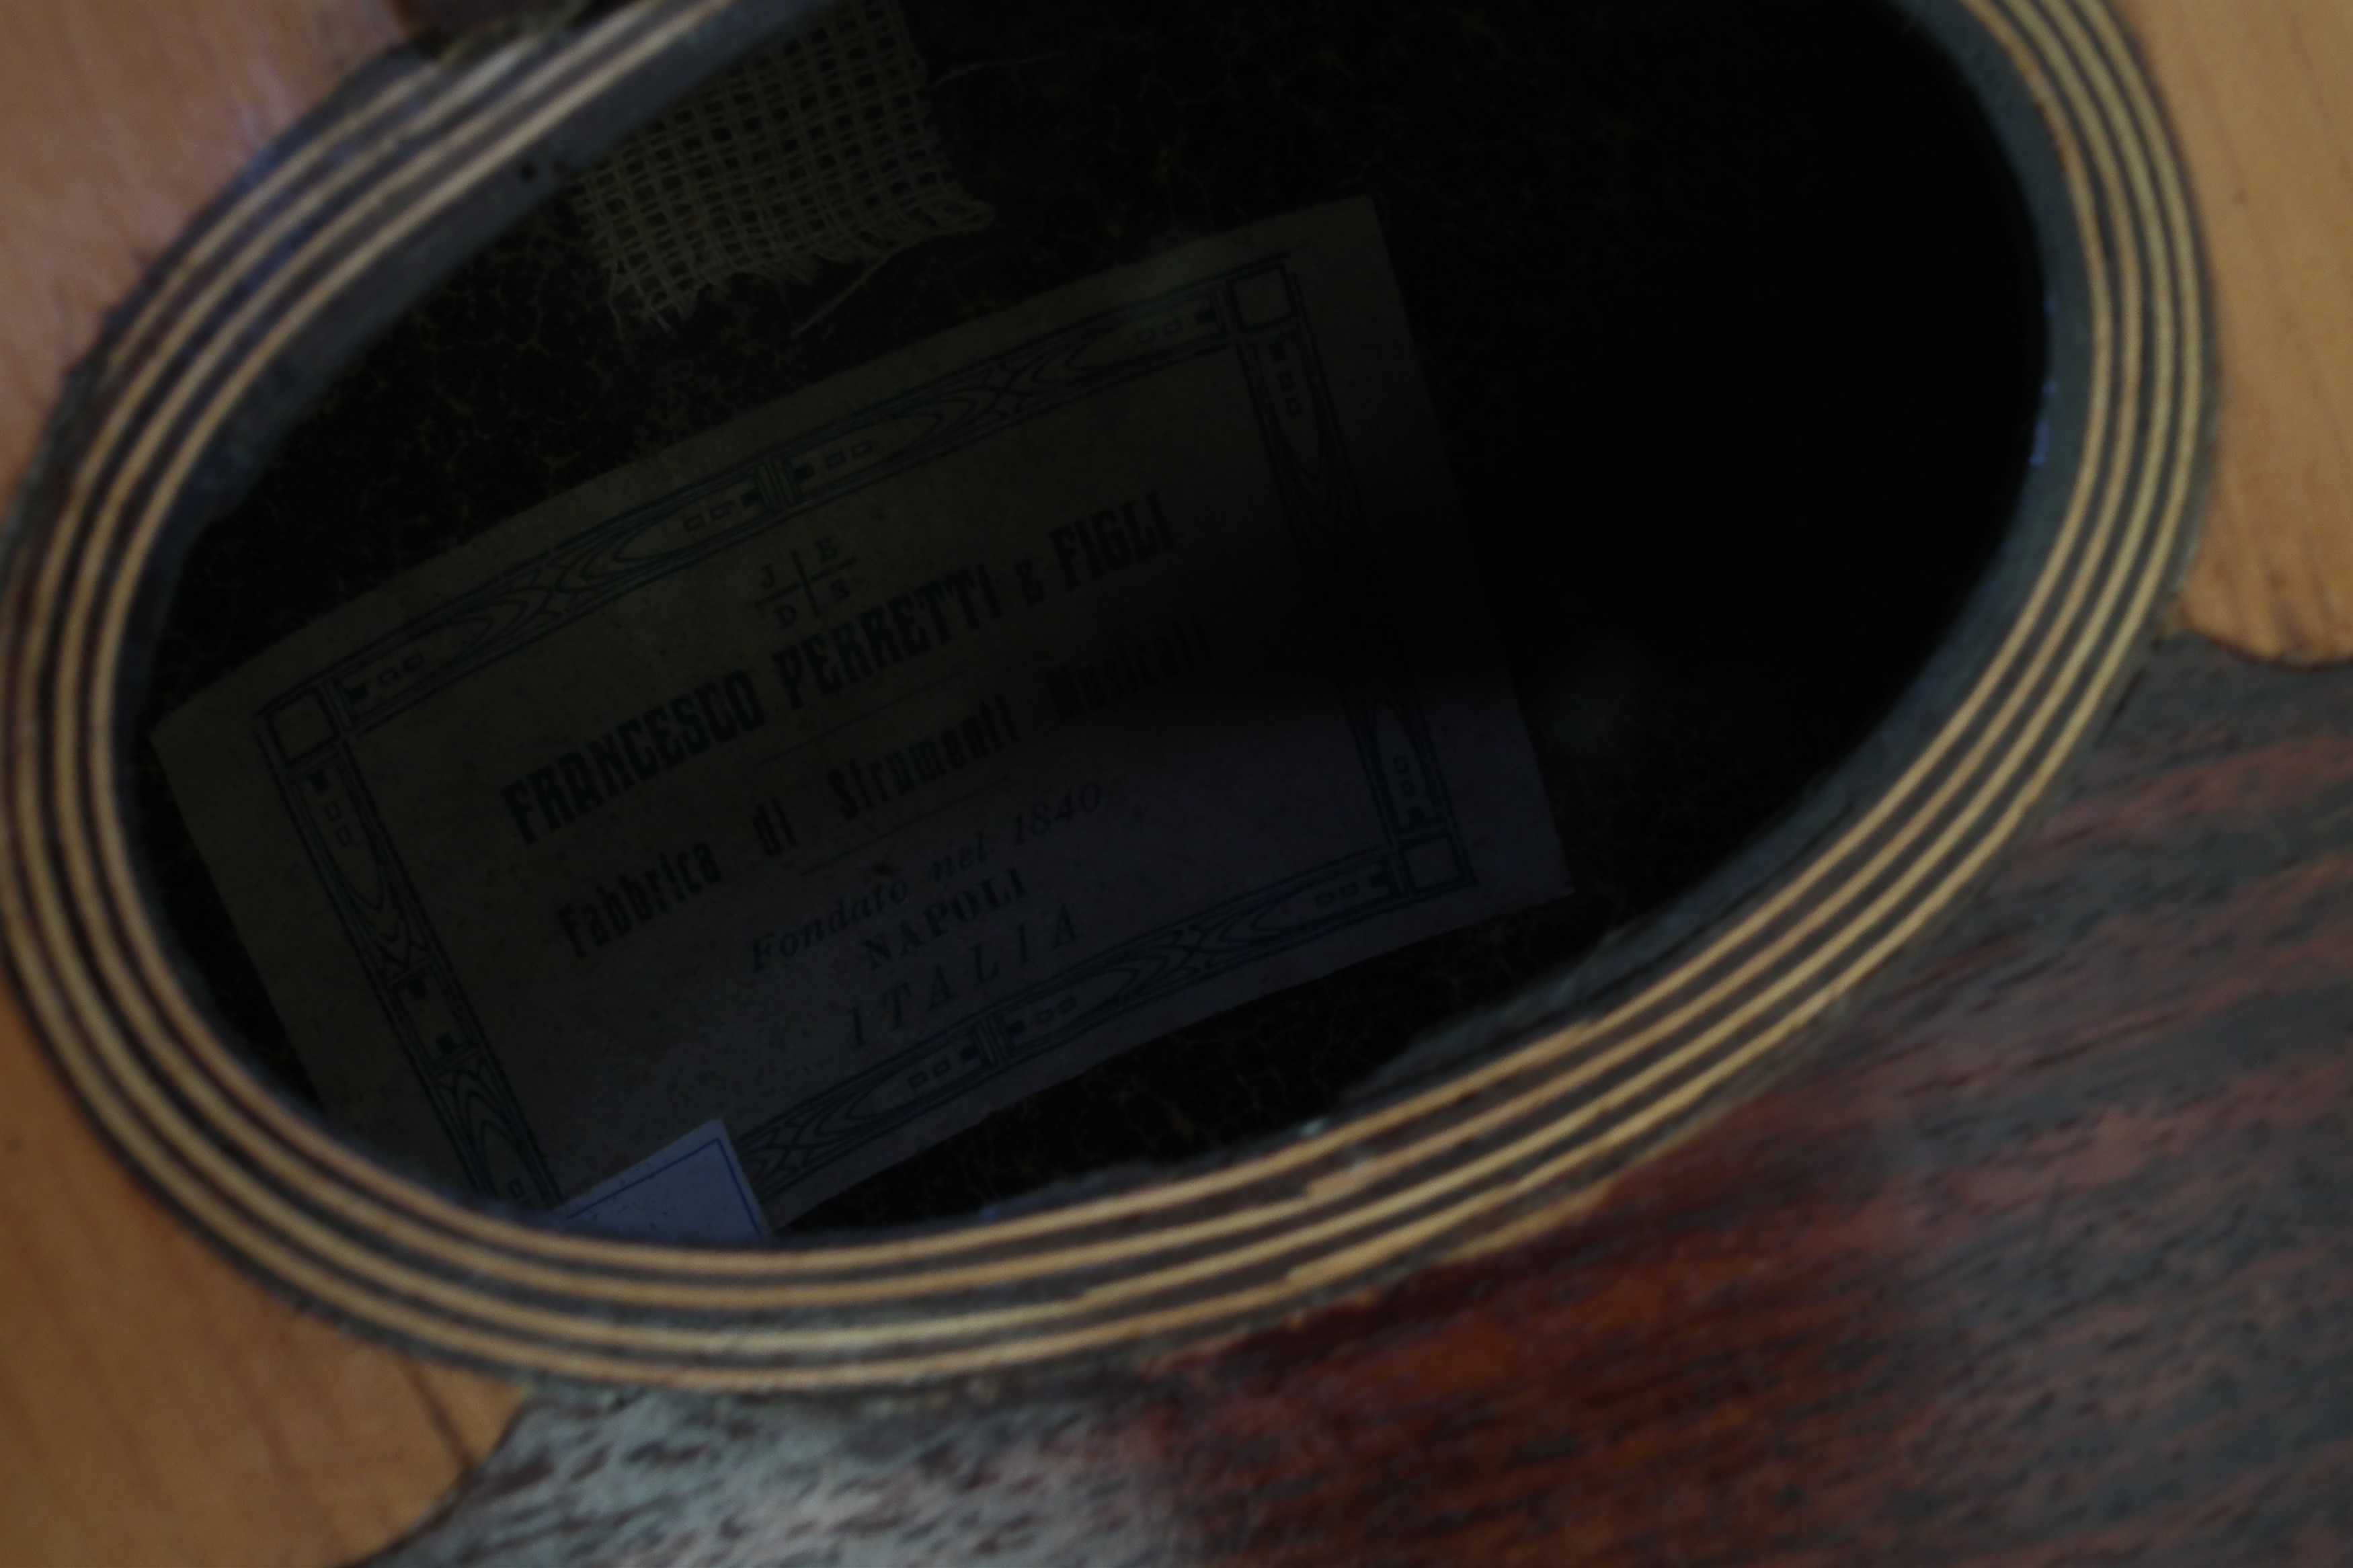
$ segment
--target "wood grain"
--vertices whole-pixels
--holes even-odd
[[[2274,675],[2185,641],[2160,657],[2067,806],[1897,989],[1844,1030],[1820,1066],[1736,1112],[1709,1136],[1630,1178],[1603,1214],[1506,1261],[1419,1280],[1394,1300],[1270,1338],[1150,1389],[1164,1466],[1224,1515],[1210,1533],[1247,1563],[1556,1562],[1570,1544],[1588,1561],[2334,1563],[2353,1533],[2353,1329],[2342,1310],[2353,1283],[2342,1218],[2353,1193],[2353,678]]]
[[[10,999],[0,1003],[0,1563],[312,1563],[354,1557],[407,1527],[503,1429],[517,1395],[506,1384],[419,1364],[339,1333],[273,1299],[186,1233],[129,1179],[70,1102]],[[70,363],[93,342],[102,316],[202,203],[348,71],[400,38],[386,8],[357,0],[216,0],[185,8],[124,0],[12,0],[0,22],[0,137],[10,149],[0,208],[0,473],[14,490]]]
[[[2353,658],[2353,10],[2335,0],[2120,0],[2160,83],[2202,207],[2223,349],[2225,384],[2218,458],[2204,543],[2180,603],[2188,626],[2254,656],[2302,666]]]
[[[2353,1208],[2353,672],[2293,676],[2180,638],[2162,652],[2067,805],[1897,987],[1843,1026],[1815,1063],[1621,1184],[1593,1214],[1510,1252],[1426,1272],[1388,1293],[1164,1366],[1067,1384],[976,1390],[958,1405],[847,1407],[644,1395],[536,1399],[453,1514],[379,1568],[570,1568],[593,1563],[1018,1564],[1020,1568],[1434,1568],[1460,1564],[2342,1563],[2353,1532],[2353,1268],[2343,1216]]]

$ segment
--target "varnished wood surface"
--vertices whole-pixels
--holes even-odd
[[[1841,1028],[1814,1064],[1624,1182],[1598,1213],[1509,1253],[1430,1272],[1383,1296],[1147,1373],[1046,1390],[997,1389],[959,1405],[862,1410],[648,1396],[536,1400],[453,1516],[391,1557],[385,1568],[670,1562],[1298,1568],[1591,1563],[2340,1563],[2353,1549],[2353,672],[2290,676],[2183,638],[2162,652],[2067,805],[1900,984]]]
[[[2223,342],[2225,394],[2206,544],[2186,586],[2181,613],[2189,627],[2260,657],[2306,665],[2353,657],[2353,9],[2337,0],[2119,0],[2160,83],[2201,205]]]
[[[1539,1246],[1075,1404],[1039,1400],[1000,1460],[963,1447],[805,1518],[871,1540],[900,1499],[1019,1484],[1032,1530],[1060,1507],[1167,1560],[1348,1561],[1340,1543],[1416,1562],[1451,1542],[1487,1560],[1549,1561],[1578,1542],[1670,1562],[1752,1559],[1762,1542],[1828,1562],[1948,1532],[1917,1555],[2123,1556],[2335,1557],[2347,1522],[2320,1500],[2342,1475],[2346,1436],[2323,1403],[2345,1346],[2311,1294],[2337,1237],[2316,1215],[2344,1196],[2327,1152],[2347,1140],[2337,1070],[2258,992],[2318,975],[2353,939],[2326,922],[2331,849],[2303,840],[2301,871],[2252,803],[2283,805],[2348,744],[2338,732],[2280,733],[2256,762],[2171,778],[2143,802],[2128,897],[2229,890],[2211,921],[2110,951],[2105,991],[2066,949],[2037,956],[2027,937],[2070,930],[2012,900],[2013,929],[1968,922],[1969,954],[2006,984],[2073,972],[2082,989],[1979,994],[2006,1032],[1952,1055],[1951,1022],[1915,984],[1879,1010],[1875,1073],[1859,1045],[1628,1184],[1606,1213]],[[354,1556],[403,1526],[500,1429],[513,1393],[353,1342],[272,1300],[175,1228],[97,1146],[10,1007],[0,1036],[0,1563],[325,1563]],[[2227,360],[2220,519],[2186,607],[2192,625],[2264,653],[2306,658],[2346,655],[2345,403],[2348,170],[2347,13],[2324,0],[2119,0],[2141,26],[2198,181],[2213,248]],[[4,16],[0,255],[0,468],[14,485],[68,365],[143,265],[225,178],[353,65],[396,37],[389,13],[363,0],[12,0]],[[2245,978],[2195,1036],[2148,1045],[2195,959],[2220,942]],[[2164,858],[2226,823],[2269,881],[2216,868],[2168,884]],[[2106,1055],[2120,1038],[2192,1072],[2155,1102]],[[2032,1059],[2074,1086],[2046,1103],[2005,1089]],[[860,1426],[909,1443],[939,1430],[930,1415]],[[2214,1078],[2233,1055],[2281,1067],[2274,1077]],[[2321,984],[2314,1005],[2340,1037],[2348,1004]],[[2017,877],[2056,873],[2048,833]],[[2078,1026],[2054,1034],[2044,1011],[2072,994]],[[2121,852],[2080,805],[2061,819]],[[1982,1055],[2019,1038],[2029,1057]]]
[[[2353,675],[2290,678],[2185,641],[2159,658],[2090,767],[2080,792],[1901,984],[1841,1033],[1820,1063],[1624,1184],[1607,1211],[1518,1257],[1420,1280],[1390,1300],[1261,1342],[1148,1389],[1161,1457],[1235,1561],[1264,1563],[1623,1561],[2335,1563],[2353,1548],[2353,1271],[2344,1216],[2353,1205]]]
[[[410,1524],[502,1430],[517,1395],[508,1385],[397,1357],[294,1312],[233,1269],[154,1205],[93,1136],[8,1000],[0,1003],[0,1563],[323,1563],[366,1552]],[[399,40],[392,17],[377,5],[303,0],[211,0],[189,7],[119,0],[13,0],[0,11],[0,468],[13,492],[66,374],[145,265],[234,173],[353,68]]]

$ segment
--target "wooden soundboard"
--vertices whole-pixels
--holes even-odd
[[[12,997],[0,1011],[0,1563],[337,1564],[379,1552],[459,1496],[532,1495],[558,1464],[633,1477],[552,1505],[543,1536],[588,1561],[668,1561],[731,1519],[780,1561],[1250,1563],[1992,1559],[2335,1560],[2353,1529],[2342,1500],[2353,1465],[2353,1266],[2341,1219],[2352,1192],[2353,675],[2327,668],[2353,651],[2353,8],[2327,0],[2113,0],[2159,89],[2195,193],[2218,327],[2220,425],[2200,543],[2165,641],[2062,804],[1956,917],[1795,1073],[1541,1229],[1242,1336],[1076,1374],[761,1415],[689,1394],[632,1403],[579,1384],[544,1387],[385,1346],[294,1306],[185,1226],[95,1132]],[[0,180],[0,468],[16,489],[76,364],[157,254],[271,140],[417,24],[375,0],[18,0],[0,20],[8,164]],[[759,1498],[709,1481],[665,1490],[656,1441],[759,1449]],[[459,1530],[438,1560],[522,1561]]]

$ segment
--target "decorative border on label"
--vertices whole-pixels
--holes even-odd
[[[741,459],[727,469],[587,527],[261,703],[253,733],[319,884],[468,1181],[478,1194],[528,1209],[552,1206],[565,1196],[369,788],[353,742],[507,658],[655,583],[919,467],[1126,383],[1222,353],[1235,356],[1328,646],[1348,649],[1335,668],[1384,844],[1242,893],[1043,981],[912,1046],[817,1099],[753,1126],[737,1145],[765,1202],[907,1122],[1168,994],[1473,880],[1418,690],[1384,629],[1394,625],[1310,321],[1286,266],[1257,264],[1065,327]],[[1275,919],[1305,898],[1321,911],[1312,919]]]

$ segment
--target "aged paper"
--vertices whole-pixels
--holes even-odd
[[[349,605],[263,655],[168,718],[154,738],[180,806],[329,1111],[361,1136],[452,1185],[525,1208],[553,1208],[716,1117],[774,1221],[1104,1056],[1269,991],[1563,891],[1560,851],[1459,527],[1408,328],[1368,202],[1299,213],[1075,285],[874,363],[554,500]]]
[[[564,1204],[554,1217],[567,1229],[612,1237],[670,1244],[756,1247],[771,1239],[764,1210],[720,1121],[714,1118],[628,1169]]]

